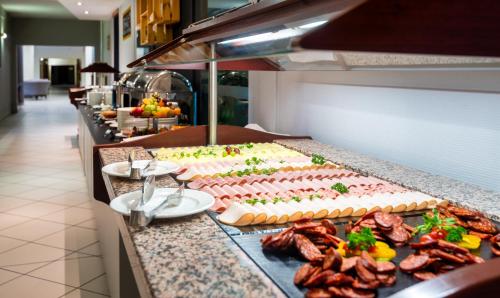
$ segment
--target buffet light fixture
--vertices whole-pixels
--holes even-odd
[[[1,32],[0,38],[2,39],[6,39],[8,37],[7,33],[3,32],[2,34]]]
[[[269,32],[253,35],[243,37],[239,38],[231,39],[218,42],[218,44],[224,45],[228,44],[234,46],[241,46],[269,41],[278,40],[295,37],[301,35],[306,31],[312,28],[317,27],[326,23],[328,21],[318,21],[306,24],[296,27],[284,29],[274,32]]]

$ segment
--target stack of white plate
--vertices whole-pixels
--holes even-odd
[[[131,107],[123,107],[117,109],[117,117],[118,129],[121,130],[125,125],[125,121],[126,121],[131,118],[133,118],[130,114],[130,112],[135,108]]]

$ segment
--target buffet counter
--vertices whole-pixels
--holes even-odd
[[[128,226],[127,218],[116,214],[117,223],[126,253],[141,297],[189,297],[200,296],[223,297],[235,296],[240,297],[280,297],[285,295],[206,212],[198,215],[174,220],[156,220],[146,229],[136,230]],[[352,169],[388,180],[415,190],[423,191],[439,198],[445,198],[450,201],[482,212],[492,219],[500,219],[500,210],[495,203],[499,201],[500,194],[484,190],[475,186],[408,168],[392,163],[371,158],[345,150],[339,149],[310,140],[279,140],[275,142],[309,155],[313,153],[320,154],[332,161]],[[117,196],[141,188],[142,183],[103,175],[110,200]],[[98,149],[102,166],[119,161],[125,161],[131,148],[108,148]],[[157,185],[165,187],[175,187],[178,183],[168,176],[157,180]],[[139,158],[151,158],[144,149],[135,148],[139,153]]]

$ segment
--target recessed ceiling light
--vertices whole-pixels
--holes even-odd
[[[89,11],[86,10],[86,11],[83,12],[87,15],[88,13],[89,15]]]
[[[79,6],[82,6],[82,2],[77,2],[78,7]]]

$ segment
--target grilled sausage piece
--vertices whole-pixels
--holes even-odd
[[[403,243],[407,242],[410,238],[410,236],[409,234],[404,227],[400,226],[396,226],[390,231],[385,233],[386,236],[392,241],[396,243]]]
[[[335,226],[331,221],[327,219],[323,219],[321,222],[322,225],[327,229],[327,233],[332,235],[336,235],[337,231]]]
[[[419,280],[423,281],[432,279],[436,277],[437,276],[433,273],[429,271],[418,271],[413,273],[413,276]]]
[[[332,294],[327,290],[320,288],[313,288],[315,289],[310,289],[306,292],[305,297],[308,298],[328,298],[332,297]]]
[[[342,297],[355,298],[371,298],[375,297],[375,294],[373,292],[369,291],[360,290],[354,289],[350,287],[343,287],[341,288],[340,288],[342,295]]]
[[[342,257],[338,251],[332,248],[329,248],[326,252],[322,267],[323,267],[323,270],[332,269],[336,271],[341,267],[342,263]]]
[[[361,260],[364,267],[373,272],[377,272],[377,262],[371,257],[367,251],[362,251],[361,254]]]
[[[425,254],[415,255],[416,254],[412,254],[410,255],[400,262],[399,266],[402,271],[409,272],[417,271],[421,269],[426,266],[429,259],[429,255]]]
[[[396,221],[395,216],[389,213],[383,212],[378,212],[374,214],[374,220],[377,226],[381,227],[383,229],[391,229]]]
[[[328,276],[324,283],[325,285],[330,286],[350,285],[354,282],[354,281],[353,277],[343,273],[336,273],[333,275]]]
[[[468,220],[467,223],[471,229],[483,233],[492,234],[496,233],[496,226],[489,220],[485,218],[481,218],[478,220]]]
[[[368,290],[372,290],[377,289],[380,285],[380,281],[376,280],[369,282],[365,282],[361,280],[358,278],[356,278],[352,284],[352,287],[357,289]]]
[[[375,274],[366,268],[363,264],[363,262],[361,258],[358,258],[355,265],[355,269],[357,273],[359,278],[366,282],[370,282],[376,280],[376,278]]]
[[[350,270],[355,267],[356,262],[359,258],[358,256],[354,256],[354,257],[347,258],[343,258],[342,264],[340,270],[340,272],[346,272]]]
[[[313,266],[309,263],[305,263],[304,265],[299,268],[295,274],[294,279],[294,284],[299,285],[304,281],[310,277],[310,273],[313,268]]]
[[[437,243],[438,247],[458,253],[465,254],[469,253],[469,250],[465,248],[459,246],[453,243],[443,240],[439,239]]]
[[[377,272],[380,273],[387,273],[392,272],[396,270],[396,266],[394,263],[387,261],[377,261],[376,264]]]
[[[454,206],[448,206],[447,209],[452,213],[457,216],[467,218],[478,218],[479,214],[478,212],[472,211],[467,209]]]
[[[439,249],[434,249],[430,250],[430,256],[441,258],[441,259],[456,263],[461,264],[465,263],[465,259],[455,255],[449,253]]]
[[[331,270],[327,270],[320,273],[310,277],[308,280],[303,283],[304,287],[313,287],[318,286],[322,284],[326,281],[328,277],[334,275],[335,273]]]
[[[323,256],[320,251],[306,236],[300,234],[296,234],[293,236],[295,241],[295,245],[301,255],[306,259],[310,261],[316,261],[322,259]]]

